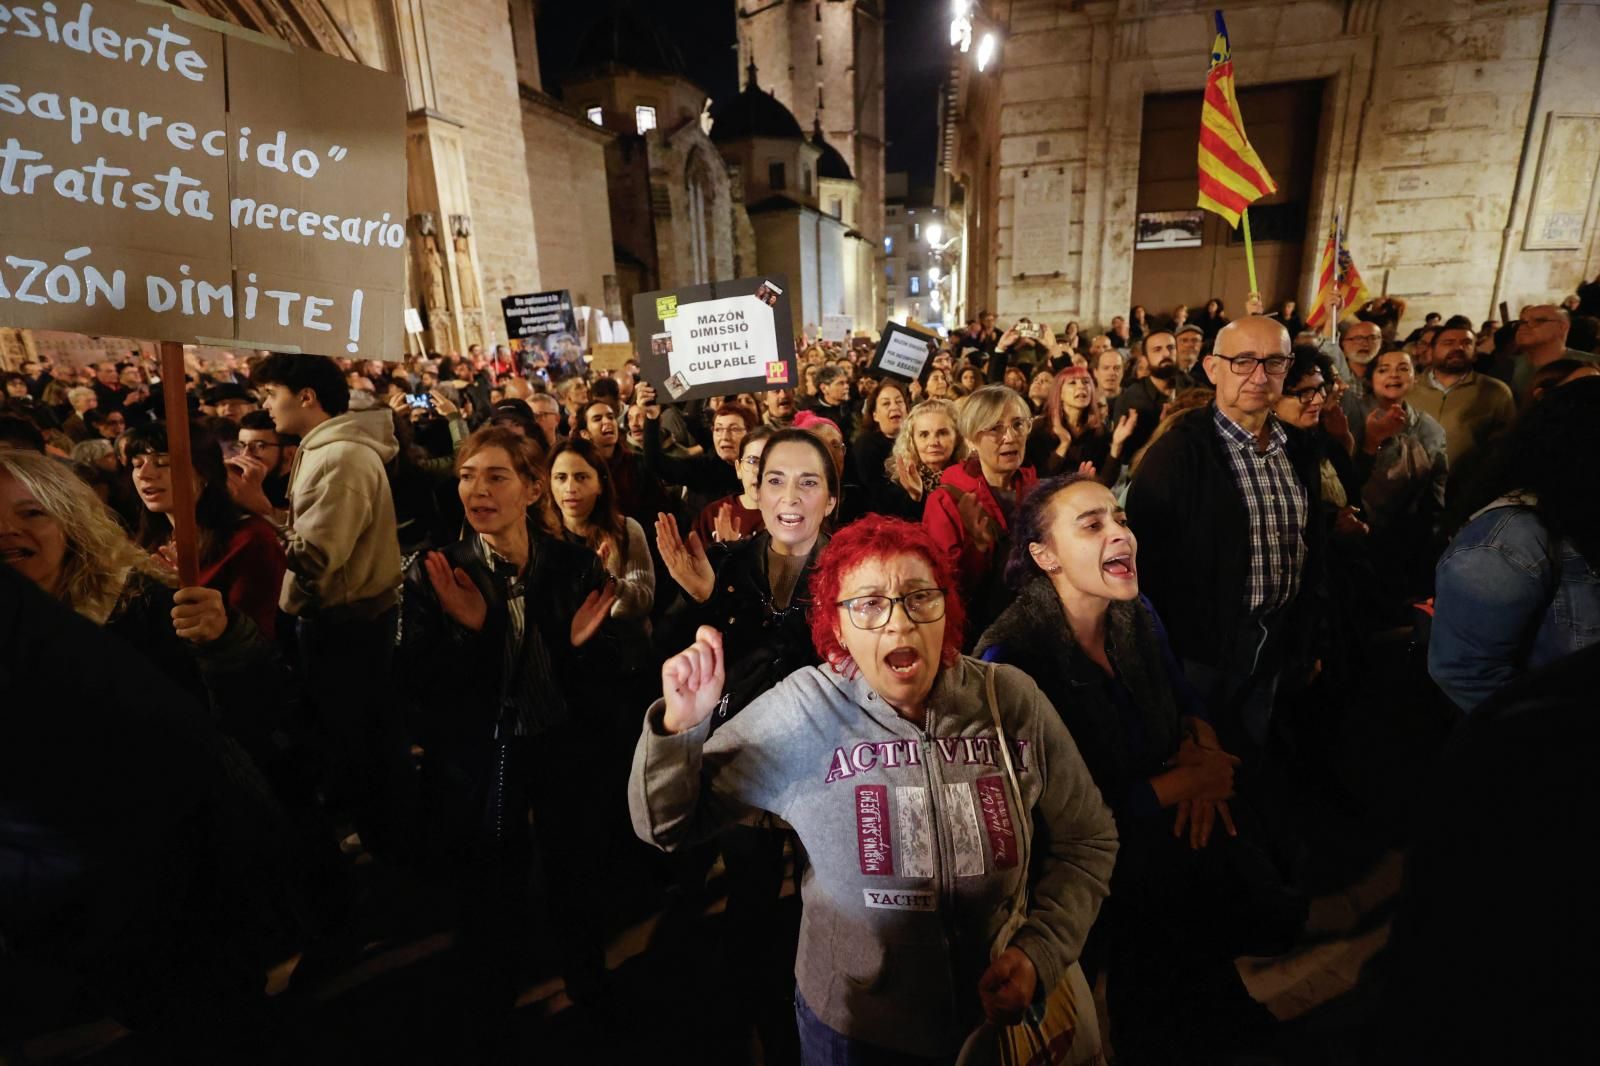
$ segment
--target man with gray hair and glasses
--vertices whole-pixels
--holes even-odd
[[[1214,403],[1181,415],[1143,456],[1126,498],[1129,524],[1140,540],[1140,583],[1163,620],[1187,676],[1210,708],[1225,750],[1251,757],[1265,750],[1278,679],[1310,598],[1300,594],[1321,561],[1320,456],[1312,440],[1278,422],[1274,413],[1291,360],[1290,336],[1277,320],[1251,315],[1222,328],[1203,367],[1217,388]]]
[[[1509,383],[1519,403],[1526,400],[1535,371],[1559,359],[1570,358],[1589,363],[1600,363],[1595,355],[1565,347],[1572,321],[1570,314],[1565,308],[1552,304],[1543,304],[1523,307],[1516,328],[1514,346],[1516,357]]]

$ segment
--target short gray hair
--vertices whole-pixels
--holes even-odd
[[[1031,418],[1031,409],[1024,398],[1008,386],[991,384],[980,387],[956,403],[956,415],[957,427],[963,438],[969,442],[976,441],[978,434],[1000,420],[1008,410],[1015,409],[1024,418]]]

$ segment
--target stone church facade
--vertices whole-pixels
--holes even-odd
[[[1435,309],[1498,319],[1498,307],[1559,297],[1600,270],[1600,6],[1589,0],[1252,0],[1226,8],[1245,123],[1265,159],[1272,153],[1270,101],[1263,97],[1259,131],[1247,94],[1281,91],[1285,127],[1299,134],[1293,153],[1281,153],[1286,173],[1303,170],[1297,205],[1263,201],[1262,215],[1285,220],[1275,242],[1289,249],[1276,291],[1262,291],[1268,303],[1311,296],[1316,259],[1338,212],[1346,220],[1347,242],[1370,288],[1409,300],[1408,320]],[[994,32],[1000,45],[986,71],[976,70],[976,51],[953,55],[939,151],[953,217],[964,219],[962,312],[1103,323],[1144,298],[1140,284],[1181,252],[1135,250],[1136,224],[1148,203],[1193,206],[1194,137],[1152,119],[1165,108],[1198,108],[1212,36],[1211,4],[1171,0],[989,0],[974,5],[974,33]],[[1190,304],[1223,295],[1232,311],[1243,305],[1242,251],[1234,238],[1216,235],[1216,248],[1183,297]],[[1052,223],[1041,240],[1034,232],[1042,219]],[[1258,240],[1258,259],[1274,250]]]

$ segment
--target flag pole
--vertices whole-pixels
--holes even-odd
[[[1249,293],[1259,298],[1260,292],[1257,281],[1250,224],[1247,206],[1241,212],[1241,224],[1243,236],[1249,286]]]

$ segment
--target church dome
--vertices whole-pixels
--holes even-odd
[[[611,0],[578,45],[571,59],[565,81],[577,81],[583,75],[619,68],[645,74],[670,76],[690,80],[681,52],[676,45],[662,30],[657,19],[649,12],[649,6],[629,0]]]
[[[820,150],[817,173],[820,178],[853,181],[853,174],[849,165],[841,153],[827,141],[821,128],[819,116],[816,120],[810,141]]]
[[[711,115],[714,122],[711,135],[713,141],[719,143],[760,137],[804,141],[805,135],[794,115],[769,92],[757,84],[755,64],[748,67],[747,85],[743,92],[729,100],[714,102]]]

